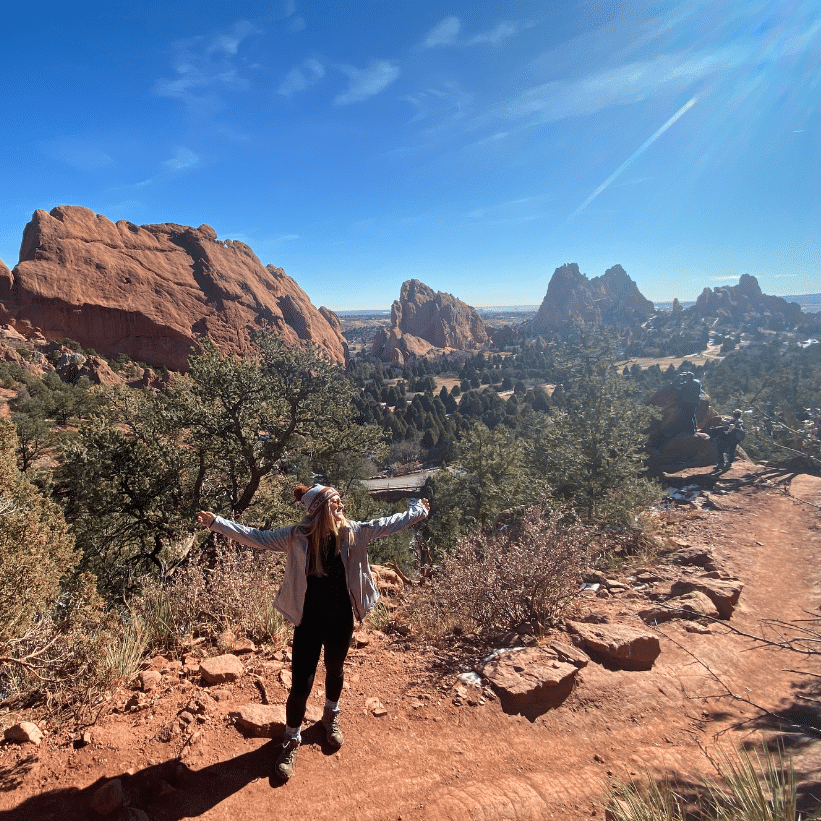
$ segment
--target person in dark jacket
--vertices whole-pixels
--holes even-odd
[[[257,550],[272,550],[286,553],[284,577],[273,606],[295,626],[292,650],[292,682],[286,705],[286,725],[282,748],[276,763],[277,776],[287,781],[293,773],[297,749],[301,741],[301,729],[320,656],[324,648],[326,704],[322,720],[329,744],[337,748],[343,745],[343,736],[338,722],[340,697],[344,681],[344,666],[354,629],[354,617],[361,620],[380,598],[367,560],[367,546],[372,541],[401,531],[428,517],[429,505],[427,499],[415,500],[407,512],[364,522],[349,521],[344,514],[344,503],[334,487],[298,485],[294,490],[294,500],[305,508],[306,516],[296,525],[271,531],[248,527],[203,510],[196,516],[200,525]]]
[[[700,402],[701,388],[701,383],[692,372],[682,372],[671,383],[678,395],[679,417],[681,421],[681,430],[694,434],[698,431],[697,414]]]
[[[733,411],[732,418],[723,418],[721,424],[711,427],[709,433],[711,438],[715,442],[717,453],[716,471],[724,472],[730,469],[735,458],[737,445],[745,438],[746,432],[741,417],[742,411],[738,409]]]

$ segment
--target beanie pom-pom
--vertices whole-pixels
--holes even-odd
[[[295,487],[293,491],[294,500],[298,503],[301,502],[303,496],[309,489],[306,485],[300,484]]]

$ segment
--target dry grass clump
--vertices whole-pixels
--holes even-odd
[[[607,787],[606,815],[614,821],[682,821],[686,818],[697,817],[706,821],[801,821],[802,816],[798,809],[797,788],[793,763],[780,746],[773,751],[764,746],[761,753],[744,749],[720,750],[714,754],[706,753],[717,775],[717,779],[703,779],[699,795],[692,800],[699,802],[696,811],[668,779],[657,783],[649,774],[642,784],[618,781]],[[816,811],[807,821],[821,817]]]
[[[288,629],[287,622],[273,609],[273,600],[282,578],[281,558],[272,553],[254,553],[218,544],[213,554],[200,554],[178,569],[169,580],[147,579],[140,594],[129,600],[129,607],[135,624],[139,624],[145,635],[147,649],[154,651],[178,652],[189,644],[192,638],[205,636],[211,638],[228,629],[238,636],[246,636],[257,642],[283,643]]]
[[[458,629],[464,632],[504,630],[526,621],[534,621],[544,626],[561,616],[573,602],[580,588],[582,569],[586,566],[591,532],[569,508],[552,506],[544,503],[523,509],[520,520],[491,533],[477,531],[459,539],[454,549],[446,555],[433,577],[426,596],[415,608],[413,616],[424,634],[436,638]]]

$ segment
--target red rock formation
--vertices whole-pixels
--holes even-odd
[[[248,245],[233,240],[218,241],[214,229],[204,224],[197,229],[174,224],[137,226],[124,220],[115,223],[82,207],[60,206],[47,213],[39,209],[25,229],[19,262],[5,287],[6,276],[0,268],[0,299],[6,309],[0,320],[10,316],[18,329],[39,328],[47,339],[70,338],[111,358],[123,352],[133,359],[175,370],[184,370],[192,348],[204,337],[210,337],[221,351],[242,353],[252,350],[252,333],[268,325],[287,344],[314,343],[334,361],[342,364],[348,354],[337,317],[326,309],[316,309],[296,282],[275,266],[263,266]]]
[[[756,277],[746,274],[742,274],[737,285],[720,287],[715,290],[706,287],[688,311],[696,316],[727,317],[740,321],[760,321],[768,317],[779,317],[789,324],[799,324],[805,319],[801,307],[796,303],[791,303],[780,297],[763,294]]]
[[[373,353],[387,360],[396,357],[398,352],[404,360],[408,355],[419,356],[448,350],[474,350],[489,342],[487,329],[475,309],[449,294],[434,291],[419,280],[413,279],[403,283],[399,299],[392,304],[391,331],[378,333],[373,342]]]
[[[603,276],[589,279],[581,273],[576,263],[570,263],[556,269],[549,283],[546,295],[536,315],[530,324],[533,333],[543,333],[560,328],[564,324],[579,321],[589,324],[631,324],[645,319],[654,312],[654,305],[640,293],[637,286],[620,265],[616,265],[607,270]]]

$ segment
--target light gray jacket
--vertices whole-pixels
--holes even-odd
[[[286,553],[286,560],[284,578],[274,600],[274,608],[296,626],[301,622],[307,585],[307,560],[308,538],[292,526],[269,531],[256,529],[216,516],[210,530],[257,550],[272,550]],[[344,538],[340,540],[340,552],[346,572],[347,584],[354,614],[359,621],[372,609],[380,597],[371,573],[367,555],[367,546],[371,541],[397,533],[426,518],[428,513],[420,501],[416,501],[407,512],[363,522],[349,521],[351,532],[350,549]]]

